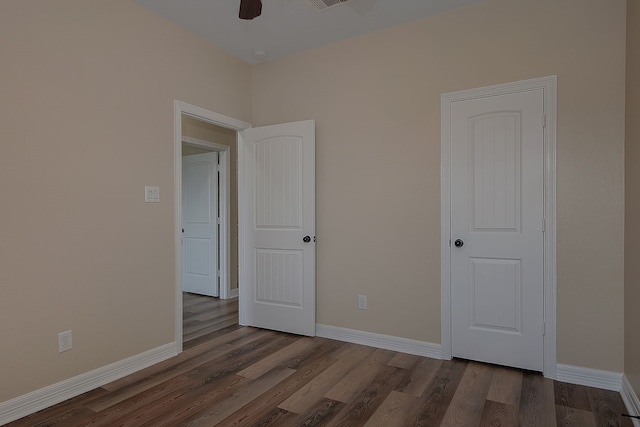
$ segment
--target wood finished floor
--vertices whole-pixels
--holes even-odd
[[[618,393],[552,381],[534,373],[461,360],[443,361],[321,338],[302,337],[237,325],[237,300],[223,300],[184,294],[184,352],[176,357],[12,423],[9,426],[272,426],[552,426],[632,426],[631,420],[620,415],[626,411]]]

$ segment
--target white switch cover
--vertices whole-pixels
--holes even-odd
[[[159,197],[159,187],[157,186],[145,186],[145,202],[159,203]]]
[[[366,310],[367,308],[367,296],[365,295],[358,295],[358,309],[362,310]]]

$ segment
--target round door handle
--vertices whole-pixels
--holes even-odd
[[[306,236],[303,238],[303,242],[308,243],[311,241],[311,240],[310,236]]]
[[[459,248],[463,246],[464,245],[464,241],[460,239],[456,239],[454,242],[455,247]]]

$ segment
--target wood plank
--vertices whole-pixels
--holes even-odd
[[[518,408],[519,407],[490,400],[486,400],[480,421],[478,425],[480,427],[516,426],[518,423]]]
[[[324,397],[342,402],[349,402],[363,390],[367,385],[380,371],[389,361],[395,354],[394,352],[382,349],[376,349],[336,384],[325,393]]]
[[[303,337],[294,341],[294,342],[252,365],[237,373],[240,375],[251,379],[255,379],[257,378],[279,365],[285,360],[291,359],[293,357],[298,354],[309,350],[317,345],[313,339],[307,337]]]
[[[298,390],[334,363],[337,361],[330,356],[335,346],[332,342],[325,345],[318,347],[303,360],[298,362],[295,368],[296,372],[261,396],[231,415],[222,422],[223,425],[236,427],[245,426],[251,426],[277,419],[283,418],[283,412],[289,413],[289,411],[281,410],[274,412],[273,408],[289,397]],[[288,366],[282,366],[287,368],[292,369]],[[296,416],[290,419],[297,418],[297,414]]]
[[[340,413],[327,424],[327,426],[347,427],[361,425],[365,424],[390,393],[400,380],[408,374],[408,370],[386,365],[380,371],[359,395],[346,405]]]
[[[586,388],[577,385],[556,381],[554,384],[555,401],[556,405],[579,409],[587,411],[591,411],[591,402]]]
[[[591,408],[598,426],[610,426],[633,427],[633,424],[630,418],[621,416],[622,412],[626,413],[625,406],[621,398],[619,393],[611,391],[588,387],[587,392],[590,398]]]
[[[231,315],[227,318],[221,319],[217,321],[203,326],[203,327],[185,331],[185,335],[183,335],[183,339],[187,344],[194,340],[208,335],[216,332],[225,327],[237,326],[237,315]],[[187,348],[191,348],[191,345],[188,345]]]
[[[441,365],[434,377],[429,387],[421,397],[419,403],[408,416],[408,425],[415,426],[439,426],[452,400],[458,385],[467,367],[467,362],[455,359],[451,361],[444,361]]]
[[[98,388],[67,400],[51,407],[37,412],[10,423],[11,427],[30,427],[42,424],[47,425],[54,425],[59,424],[59,420],[71,420],[77,416],[84,416],[88,408],[84,408],[84,402],[88,399],[97,398],[109,392],[102,388]],[[91,414],[94,412],[89,410]]]
[[[297,419],[293,426],[302,426],[307,427],[324,426],[344,407],[344,403],[326,398],[322,398],[303,415]]]
[[[238,311],[234,311],[229,313],[204,313],[199,316],[205,316],[206,314],[207,320],[197,320],[196,316],[191,316],[189,320],[185,320],[183,323],[183,337],[189,334],[209,327],[215,325],[222,323],[228,320],[235,320],[237,324],[238,316]]]
[[[183,327],[185,328],[198,323],[206,323],[211,320],[212,320],[232,314],[238,314],[238,308],[237,304],[221,306],[214,306],[210,304],[195,307],[198,309],[186,309],[183,313]]]
[[[544,377],[538,373],[527,372],[523,374],[523,382],[520,403],[520,425],[533,427],[546,426],[553,426],[556,421],[555,407],[554,386],[553,381]]]
[[[420,358],[419,356],[402,353],[398,353],[387,363],[391,366],[400,368],[407,369],[411,368]]]
[[[493,371],[489,365],[474,362],[470,362],[459,384],[451,402],[440,425],[445,427],[454,426],[464,426],[477,425],[480,421],[493,375]]]
[[[224,400],[212,406],[207,404],[204,410],[184,420],[184,423],[192,427],[203,426],[212,426],[217,424],[273,387],[295,373],[296,371],[286,368],[275,369],[255,380],[247,382]],[[173,423],[162,423],[160,424],[154,424],[158,427],[176,425]]]
[[[407,414],[417,405],[419,401],[418,397],[408,394],[395,391],[391,391],[387,397],[366,422],[364,427],[402,427],[407,426]]]
[[[521,391],[522,391],[522,371],[511,368],[495,366],[494,369],[494,373],[487,397],[488,400],[513,406],[517,408],[519,407]]]
[[[422,358],[415,363],[411,370],[409,377],[407,377],[405,382],[401,382],[395,390],[415,396],[422,396],[425,391],[433,380],[436,374],[441,367],[443,362],[440,360],[426,358]]]
[[[206,303],[208,303],[208,300],[204,300],[203,298],[208,298],[203,296],[189,293],[185,292],[184,291],[182,295],[183,297],[183,311],[187,311],[187,309],[195,305]]]
[[[583,410],[561,405],[556,405],[556,418],[558,426],[564,426],[568,427],[572,426],[579,427],[596,427],[596,423],[594,415],[591,411]]]
[[[263,357],[265,357],[278,349],[291,343],[296,338],[292,335],[284,334],[267,334],[258,339],[237,347],[230,351],[227,351],[210,359],[188,371],[185,375],[197,378],[210,379],[238,372]]]
[[[205,334],[196,338],[191,338],[183,342],[183,350],[186,351],[203,344],[205,344],[211,340],[217,338],[235,330],[248,328],[249,327],[240,326],[234,322],[233,324],[228,326],[222,325],[216,325],[219,329],[207,334]]]
[[[231,396],[239,390],[252,382],[252,380],[232,374],[218,379],[214,382],[202,384],[196,388],[191,388],[186,390],[174,399],[169,402],[157,401],[155,410],[148,412],[149,416],[139,417],[136,420],[132,419],[135,423],[121,425],[120,427],[140,427],[144,426],[151,427],[184,425],[187,418],[200,414],[203,411],[218,404]]]
[[[253,341],[243,346],[240,351],[227,354],[212,362],[217,365],[214,373],[209,369],[202,370],[201,365],[186,373],[193,381],[180,389],[174,394],[155,401],[143,410],[136,413],[134,417],[127,416],[122,424],[119,419],[117,425],[128,426],[137,426],[146,424],[155,425],[167,419],[177,422],[181,419],[188,417],[217,401],[221,400],[235,391],[245,385],[244,378],[233,374],[239,369],[250,364],[256,359],[268,354],[274,346],[278,346],[283,342],[287,342],[288,336],[279,337],[286,340],[274,339],[267,335],[263,339],[270,344],[268,348],[257,344]],[[194,375],[193,371],[198,371],[200,375]]]
[[[141,423],[142,420],[153,416],[158,407],[167,402],[172,402],[179,398],[183,395],[185,390],[197,383],[197,380],[182,376],[177,376],[165,382],[145,391],[118,402],[104,409],[90,417],[85,417],[82,424],[83,426],[97,427],[122,426]]]
[[[310,348],[309,352],[303,352],[296,355],[283,363],[283,367],[287,367],[291,369],[298,369],[303,366],[305,366],[308,360],[313,360],[316,356],[325,355],[331,358],[334,363],[337,359],[333,356],[337,348],[338,350],[344,343],[324,338],[314,337],[313,340],[316,346]]]
[[[199,366],[183,374],[198,381],[182,390],[179,396],[172,400],[170,405],[165,405],[156,410],[152,419],[143,419],[139,424],[159,425],[169,419],[174,424],[204,410],[219,401],[223,400],[251,381],[247,379],[234,374],[270,352],[292,339],[289,335],[282,335],[277,338],[266,337],[261,340],[249,343],[237,350]]]
[[[349,344],[345,344],[339,351],[332,355],[337,361],[310,382],[302,387],[295,393],[287,399],[277,406],[280,408],[295,413],[301,414],[313,405],[330,389],[348,373],[354,366],[358,364],[375,350],[370,347],[360,346]]]
[[[293,425],[296,419],[299,418],[299,415],[289,412],[279,408],[275,407],[270,409],[263,417],[254,421],[250,425],[253,427],[277,427],[284,426]],[[223,421],[222,425],[226,425]]]
[[[127,399],[161,384],[181,374],[190,374],[196,369],[204,369],[212,363],[220,363],[233,359],[241,352],[246,352],[246,348],[254,348],[273,340],[271,334],[264,334],[260,332],[256,332],[246,340],[239,341],[235,344],[228,343],[217,348],[188,359],[183,362],[172,365],[164,362],[158,365],[164,365],[161,370],[153,373],[141,378],[134,373],[133,378],[139,378],[139,380],[127,385],[110,389],[111,393],[104,395],[85,403],[85,406],[94,411],[98,412]]]
[[[151,379],[155,379],[163,374],[176,374],[184,372],[192,367],[209,360],[217,354],[223,354],[225,350],[230,351],[244,343],[236,341],[235,345],[227,345],[240,338],[248,337],[249,342],[258,339],[264,335],[264,331],[260,331],[250,328],[242,328],[207,342],[183,352],[176,356],[103,386],[106,390],[115,391],[130,386],[135,383],[148,383]]]

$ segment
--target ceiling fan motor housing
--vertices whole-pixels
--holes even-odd
[[[262,8],[262,4],[261,0],[241,0],[240,3],[239,18],[241,19],[250,20],[256,17],[261,15]]]

